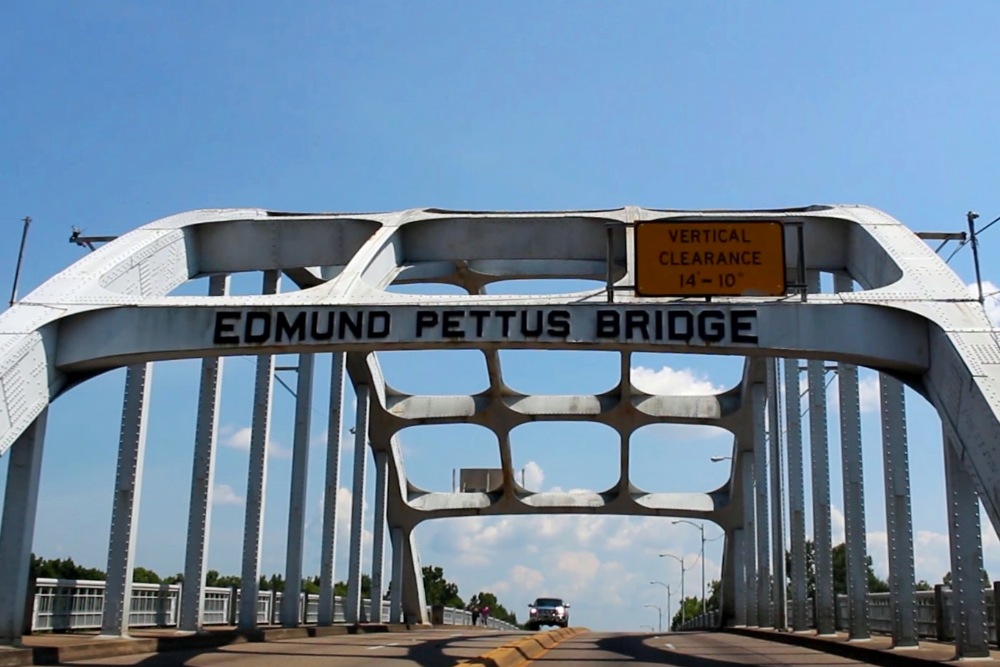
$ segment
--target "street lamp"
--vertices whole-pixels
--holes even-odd
[[[656,581],[651,581],[650,584],[653,585],[659,585],[663,586],[666,590],[667,601],[666,610],[667,617],[669,622],[671,617],[670,613],[671,609],[671,593],[670,586],[664,582]]]
[[[679,557],[675,555],[667,553],[659,554],[659,557],[669,557],[678,561],[681,566],[681,601],[680,605],[681,613],[681,623],[682,625],[686,622],[685,607],[685,596],[684,575],[687,569],[691,569],[685,567],[683,557]]]
[[[655,608],[658,613],[658,625],[659,629],[658,632],[662,632],[662,609],[660,606],[652,604],[645,604],[644,607],[648,607]]]
[[[710,457],[710,461],[715,462],[720,462],[724,460],[731,460],[734,458],[731,456],[724,456],[718,455],[716,456],[712,456]]]
[[[701,613],[706,613],[705,586],[705,542],[704,525],[695,523],[684,519],[671,521],[673,525],[685,523],[693,526],[700,530],[701,544],[700,558],[701,562]]]

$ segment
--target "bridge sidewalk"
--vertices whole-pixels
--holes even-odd
[[[920,642],[918,647],[893,649],[891,637],[874,635],[868,640],[849,641],[847,634],[841,632],[834,635],[817,635],[812,631],[797,633],[776,631],[772,629],[741,628],[725,628],[727,632],[806,647],[873,664],[889,667],[926,667],[933,664],[967,664],[971,659],[956,660],[954,643],[924,640]],[[989,657],[975,659],[976,662],[1000,662],[1000,650],[991,649]]]
[[[182,632],[170,628],[135,630],[127,637],[102,637],[97,633],[74,632],[70,633],[41,633],[24,636],[21,647],[0,647],[0,667],[15,667],[25,665],[50,665],[79,660],[165,651],[210,648],[241,643],[376,632],[405,631],[414,627],[398,624],[372,624],[350,625],[343,624],[325,627],[305,626],[294,628],[287,628],[266,626],[251,632],[242,632],[233,627],[213,627],[200,633]]]

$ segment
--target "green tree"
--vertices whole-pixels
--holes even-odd
[[[443,573],[443,568],[438,566],[423,566],[422,574],[427,604],[432,605],[437,604],[459,608],[463,608],[464,604],[458,593],[458,586],[446,580]]]
[[[833,548],[832,552],[834,583],[835,594],[847,594],[847,586],[846,543],[841,543]],[[871,556],[866,556],[865,563],[868,592],[872,593],[889,592],[889,584],[875,575]]]
[[[136,566],[133,570],[133,582],[139,583],[158,584],[163,582],[157,573],[146,568]]]
[[[915,590],[920,591],[929,591],[933,588],[927,581],[922,579],[916,582],[915,586]]]
[[[72,558],[60,559],[46,559],[32,554],[30,571],[33,579],[38,577],[47,578],[89,580],[103,581],[107,578],[105,572],[99,569],[83,567],[75,563]]]
[[[688,597],[683,599],[682,607],[679,607],[672,619],[670,626],[672,630],[676,630],[680,628],[682,621],[682,608],[683,610],[683,617],[685,621],[693,618],[699,615],[701,608],[701,600],[697,597]]]

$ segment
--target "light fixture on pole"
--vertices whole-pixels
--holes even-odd
[[[710,461],[715,462],[720,462],[724,460],[731,460],[734,458],[731,456],[724,456],[718,455],[716,456],[712,456],[710,457]]]
[[[659,581],[651,581],[650,584],[663,586],[666,590],[666,598],[667,602],[666,609],[666,613],[668,620],[668,631],[671,617],[671,590],[669,585],[663,582]]]
[[[652,604],[645,604],[644,607],[648,607],[655,608],[658,613],[658,625],[659,629],[658,632],[662,632],[662,607]]]
[[[691,569],[685,567],[683,558],[669,553],[662,554],[659,554],[659,557],[668,557],[677,560],[681,566],[681,600],[680,604],[681,616],[681,626],[685,623],[686,619],[685,608],[685,599],[684,595],[685,587],[684,582],[685,578],[684,576],[687,569]]]
[[[695,527],[700,531],[701,545],[700,555],[701,565],[701,612],[703,615],[706,611],[705,586],[705,541],[704,525],[695,523],[688,520],[681,519],[672,521],[673,525],[683,523],[691,525]]]

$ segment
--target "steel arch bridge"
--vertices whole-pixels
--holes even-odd
[[[787,511],[791,543],[791,626],[805,629],[803,466],[811,461],[814,537],[817,548],[816,628],[830,633],[833,624],[830,521],[824,361],[838,363],[852,637],[869,633],[864,580],[865,541],[857,365],[880,371],[885,473],[895,643],[916,643],[913,621],[913,563],[903,386],[914,388],[934,407],[942,421],[953,578],[962,625],[957,641],[959,655],[974,656],[986,651],[985,614],[978,588],[982,558],[977,501],[1000,529],[1000,344],[983,309],[953,272],[909,229],[878,210],[861,206],[812,206],[769,211],[675,211],[628,207],[606,211],[477,212],[424,209],[374,214],[300,214],[251,209],[199,210],[161,219],[128,233],[70,266],[0,316],[0,453],[11,456],[0,537],[0,638],[13,643],[20,638],[48,404],[69,388],[111,368],[128,367],[109,554],[104,633],[124,635],[128,603],[152,361],[203,358],[191,495],[181,627],[196,630],[200,624],[221,372],[225,356],[258,354],[242,571],[241,628],[254,628],[263,509],[274,353],[299,353],[293,488],[304,478],[314,354],[333,353],[319,623],[332,623],[332,579],[344,382],[348,377],[357,394],[353,493],[363,493],[369,450],[377,472],[372,600],[383,593],[385,527],[391,544],[393,617],[427,621],[413,528],[424,520],[456,516],[545,513],[649,515],[712,520],[727,533],[723,572],[723,621],[736,625],[785,626],[783,513]],[[636,225],[654,221],[666,223],[771,221],[780,224],[786,247],[785,270],[799,285],[776,297],[640,297],[636,291]],[[620,434],[621,473],[614,487],[585,494],[531,492],[516,482],[508,437],[514,427],[534,420],[602,422]],[[714,424],[734,433],[734,463],[728,483],[701,493],[647,493],[629,480],[630,433],[650,423]],[[395,434],[408,425],[478,423],[498,435],[503,483],[479,492],[429,493],[406,479]],[[615,350],[621,357],[620,383],[601,395],[526,396],[505,385],[499,349]],[[386,384],[379,367],[380,350],[480,349],[486,358],[490,386],[478,395],[415,397]],[[631,383],[629,354],[642,351],[745,356],[742,382],[714,396],[649,396]],[[808,360],[810,457],[804,457],[798,408],[787,410],[788,505],[778,491],[782,458],[775,387],[784,382],[787,397],[799,394],[798,359]],[[544,296],[490,296],[485,286],[503,280],[551,278],[606,280],[606,289]],[[363,619],[360,596],[362,508],[355,502],[351,519],[348,621]],[[303,516],[292,499],[286,581],[301,579]],[[423,296],[387,291],[388,285],[443,282],[463,289],[463,295]],[[229,296],[229,275],[262,271],[263,285],[259,296]],[[211,287],[204,297],[170,296],[180,284],[207,276]],[[833,291],[823,291],[822,275],[833,276]],[[283,622],[298,622],[290,601]],[[280,291],[281,277],[291,280],[293,291]]]

